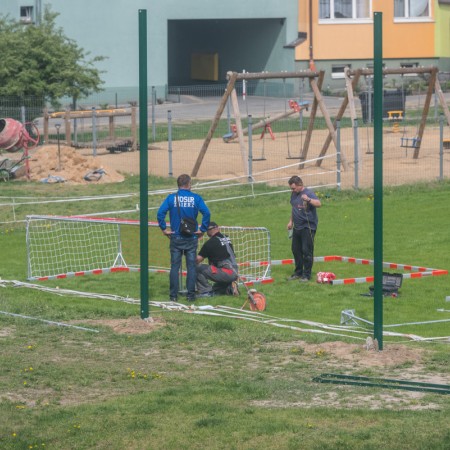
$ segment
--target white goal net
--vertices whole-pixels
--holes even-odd
[[[84,275],[124,271],[139,271],[140,248],[139,221],[113,218],[98,218],[74,216],[34,216],[27,216],[27,231],[26,236],[27,246],[28,280],[44,280]],[[221,226],[221,232],[231,237],[239,268],[241,279],[249,283],[271,281],[270,232],[264,227],[235,227]],[[149,270],[155,272],[168,272],[170,268],[169,240],[161,232],[156,222],[148,222],[149,248]],[[199,241],[199,247],[207,240],[205,238]]]

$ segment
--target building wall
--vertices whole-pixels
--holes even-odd
[[[373,22],[368,23],[340,24],[333,23],[327,24],[319,23],[317,2],[313,2],[313,14],[312,18],[313,28],[313,51],[315,60],[362,59],[372,58],[373,53]],[[393,1],[377,2],[380,7],[376,9],[383,13],[383,57],[388,58],[427,58],[435,56],[435,25],[433,21],[425,22],[395,23],[393,15],[394,11]],[[305,43],[297,47],[296,54],[296,60],[309,59],[309,37],[308,20],[304,18],[299,18],[299,30],[308,32],[308,38]],[[303,3],[299,13],[309,15],[307,1]]]
[[[432,10],[433,17],[438,13],[438,20],[430,20],[422,22],[399,23],[394,21],[394,1],[372,0],[373,11],[383,12],[383,57],[387,67],[399,67],[401,63],[412,62],[427,66],[439,64],[444,67],[449,62],[445,59],[438,59],[450,54],[447,49],[450,45],[449,30],[449,24],[450,20],[446,13],[441,15],[443,8],[437,9],[437,4],[439,0],[435,0]],[[365,67],[373,62],[373,21],[369,20],[365,23],[319,23],[318,1],[312,1],[312,29],[313,45],[312,51],[316,69],[326,70],[324,87],[339,88],[344,86],[343,80],[336,80],[331,77],[331,69],[334,64],[351,64],[352,68]],[[295,53],[297,70],[307,69],[310,56],[309,1],[299,0],[299,15],[298,24],[299,30],[307,33],[308,37],[306,41],[297,47]]]
[[[450,2],[445,4],[435,0],[436,21],[435,34],[436,54],[440,59],[442,71],[450,71]]]
[[[186,48],[186,41],[202,36],[203,41],[201,47],[212,48],[212,42],[219,48],[228,45],[233,46],[234,58],[228,57],[222,62],[221,75],[227,70],[241,70],[251,66],[259,67],[263,70],[293,70],[295,62],[292,50],[283,49],[283,45],[297,38],[298,0],[229,0],[225,1],[211,0],[125,0],[80,0],[72,1],[50,0],[0,0],[0,15],[7,15],[18,20],[20,6],[32,5],[36,8],[38,3],[50,5],[52,11],[59,13],[57,24],[63,28],[65,34],[93,56],[107,56],[106,60],[98,63],[98,67],[105,72],[103,76],[106,89],[130,88],[138,86],[138,9],[147,9],[148,47],[148,71],[149,85],[164,86],[169,82],[169,58],[186,58],[181,49]],[[183,20],[206,20],[210,29],[210,35],[205,38],[205,33],[198,30],[197,36],[178,34],[171,42],[174,48],[169,48],[169,21],[181,21]],[[215,20],[225,20],[235,21],[244,20],[250,21],[247,27],[243,26],[225,29],[219,35],[213,25]],[[252,42],[252,48],[247,51],[245,60],[242,56],[242,48]],[[256,22],[269,19],[274,22],[264,24],[262,29]],[[279,34],[275,32],[275,22],[280,23]],[[254,35],[258,31],[261,41],[257,42]],[[268,42],[267,35],[272,36],[272,41]],[[247,37],[253,31],[252,40]],[[267,63],[264,68],[260,61]],[[250,22],[255,19],[255,25]]]
[[[168,30],[169,48],[174,49],[169,55],[169,72],[168,77],[170,85],[196,84],[196,82],[190,79],[190,57],[192,52],[205,53],[219,53],[219,81],[225,82],[227,71],[249,72],[292,70],[294,66],[292,50],[282,49],[285,44],[286,30],[286,21],[279,19],[262,19],[244,20],[224,19],[222,20],[196,20],[170,21]],[[189,40],[184,39],[185,36],[190,36]]]

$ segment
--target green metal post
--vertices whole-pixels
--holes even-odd
[[[383,63],[382,40],[382,12],[374,12],[374,279],[374,337],[378,342],[379,351],[383,349],[383,294],[382,290],[383,256],[383,116]]]
[[[148,100],[147,71],[147,10],[138,10],[139,26],[139,125],[140,171],[140,281],[141,303],[141,318],[145,319],[149,317],[149,279],[148,246],[148,153],[147,149],[148,143]]]

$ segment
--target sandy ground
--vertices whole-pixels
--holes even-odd
[[[30,152],[30,156],[27,162],[29,169],[29,177],[31,181],[39,181],[51,183],[64,182],[68,184],[110,183],[122,182],[125,177],[113,168],[109,167],[104,159],[96,158],[87,155],[83,155],[80,151],[70,147],[62,146],[58,149],[57,145],[46,145],[38,148]],[[18,171],[18,178],[22,178],[26,177],[26,164]],[[17,156],[7,156],[12,159]]]
[[[330,156],[318,166],[315,159],[319,156],[327,135],[327,130],[318,130],[313,133],[305,164],[301,167],[299,159],[305,136],[298,133],[291,133],[288,137],[278,134],[275,139],[253,140],[253,159],[251,166],[253,176],[256,181],[264,181],[270,184],[284,184],[285,179],[295,174],[300,175],[308,185],[318,185],[335,184],[337,180],[335,148],[332,143],[326,154]],[[385,132],[383,152],[383,180],[385,184],[399,184],[412,183],[418,180],[436,180],[439,175],[439,144],[438,129],[432,130],[425,136],[417,158],[413,157],[415,149],[400,147],[402,134]],[[242,151],[238,141],[226,143],[220,138],[213,138],[200,164],[196,178],[205,180],[224,179],[239,177],[245,182],[248,162],[248,155]],[[372,137],[362,135],[359,139],[357,172],[355,172],[355,148],[352,130],[341,133],[342,162],[341,169],[341,188],[350,188],[354,187],[356,175],[360,187],[373,186],[374,159]],[[174,141],[172,151],[172,174],[176,176],[181,173],[191,173],[199,158],[203,140]],[[116,170],[135,174],[139,172],[139,152],[131,152],[111,154],[105,150],[99,149],[98,159],[106,166]],[[149,174],[166,177],[170,172],[170,156],[167,144],[162,143],[155,147],[151,147],[148,153]],[[450,176],[450,150],[443,153],[444,176]],[[246,139],[244,145],[247,150],[248,143]],[[409,136],[415,134],[411,129]],[[83,150],[85,155],[90,151]]]
[[[170,153],[167,141],[149,146],[148,155],[149,174],[165,177],[171,174],[176,177],[181,173],[191,174],[197,162],[198,168],[196,179],[211,180],[241,177],[242,182],[247,180],[247,169],[251,172],[255,181],[263,181],[270,184],[284,184],[286,179],[295,174],[300,175],[308,186],[332,185],[337,183],[336,149],[332,142],[326,153],[327,158],[317,165],[316,159],[319,155],[328,134],[328,130],[314,130],[307,152],[305,164],[301,165],[299,157],[305,144],[306,132],[275,133],[275,140],[267,134],[263,139],[255,132],[252,142],[253,159],[249,165],[248,150],[248,140],[246,136],[242,146],[236,140],[226,144],[221,137],[213,138],[202,158],[199,156],[204,140],[174,141]],[[90,148],[76,149],[62,145],[58,151],[57,145],[46,145],[30,152],[29,166],[31,180],[55,182],[61,179],[72,184],[120,182],[124,179],[123,174],[139,174],[140,151],[112,153],[103,148],[98,149],[95,158]],[[417,158],[413,158],[414,149],[401,147],[401,136],[414,136],[416,129],[403,128],[396,134],[388,128],[383,133],[383,183],[392,185],[410,183],[420,180],[436,180],[440,173],[439,128],[427,127]],[[340,138],[342,153],[341,176],[341,188],[351,188],[355,186],[358,177],[358,187],[368,187],[373,185],[374,156],[373,151],[373,136],[362,127],[359,132],[356,150],[353,129],[343,129]],[[450,150],[443,150],[443,176],[450,176]],[[21,154],[3,154],[10,159],[19,159]]]
[[[381,352],[376,351],[372,348],[367,348],[365,344],[351,344],[340,342],[326,342],[319,344],[308,344],[302,341],[301,345],[305,348],[306,352],[315,354],[320,353],[325,353],[341,359],[352,364],[356,362],[362,364],[366,367],[378,367],[400,365],[409,361],[414,361],[420,363],[424,349],[412,348],[397,344],[389,344],[386,349]],[[128,319],[92,320],[84,320],[83,323],[94,325],[106,326],[112,328],[115,333],[122,334],[147,334],[156,330],[165,325],[165,321],[160,317],[154,317],[149,320],[144,320],[137,317],[126,318]]]

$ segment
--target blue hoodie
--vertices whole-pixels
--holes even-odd
[[[166,223],[165,219],[168,211],[169,212],[170,226],[175,235],[180,236],[180,213],[183,218],[191,218],[196,220],[199,212],[202,214],[202,222],[200,228],[201,232],[206,232],[208,226],[210,221],[210,212],[203,199],[200,195],[185,189],[178,189],[178,196],[180,203],[179,211],[177,205],[177,194],[175,193],[169,194],[163,202],[160,207],[157,214],[157,219],[161,230],[166,230]],[[187,239],[191,239],[191,237],[187,237]]]

